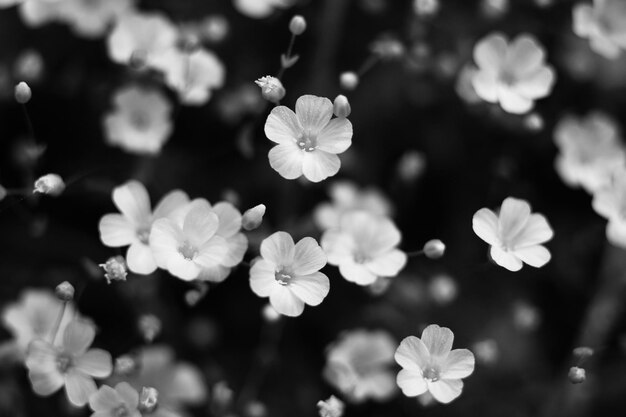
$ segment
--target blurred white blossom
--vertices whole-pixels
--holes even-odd
[[[604,186],[595,191],[593,198],[592,206],[597,213],[608,220],[606,231],[607,238],[612,244],[626,249],[626,168],[623,167],[614,173],[610,182]]]
[[[294,0],[233,0],[234,5],[237,10],[248,17],[259,19],[267,17],[273,13],[276,8],[286,8],[291,6],[294,2]]]
[[[617,58],[626,47],[626,3],[622,0],[593,0],[593,4],[579,4],[573,7],[573,31],[580,37],[589,39],[591,48],[595,52],[607,58],[612,59]]]

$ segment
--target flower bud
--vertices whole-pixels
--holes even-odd
[[[305,31],[307,26],[306,21],[303,16],[299,15],[294,15],[289,24],[289,29],[292,34],[296,36],[301,35]]]
[[[69,282],[65,281],[56,286],[55,293],[57,298],[64,302],[68,302],[72,300],[75,293],[75,289]]]
[[[24,82],[19,82],[15,87],[14,92],[15,100],[20,104],[26,104],[31,100],[32,96],[32,92],[28,84]]]
[[[423,250],[425,256],[430,259],[436,259],[440,258],[444,255],[446,247],[442,241],[438,239],[432,239],[425,243]]]
[[[342,417],[344,412],[345,404],[335,396],[331,395],[327,400],[318,402],[317,405],[319,412],[320,417]]]
[[[139,401],[138,408],[142,413],[148,414],[155,410],[158,404],[158,392],[155,388],[151,387],[143,387],[140,396]]]
[[[575,367],[571,367],[568,373],[568,377],[571,383],[574,384],[578,384],[584,382],[586,379],[586,372],[584,368],[582,368],[574,366]]]
[[[271,102],[276,104],[280,102],[284,97],[286,93],[285,89],[283,85],[279,79],[275,77],[269,76],[258,78],[255,82],[261,89],[262,94],[263,98]]]
[[[245,230],[250,231],[255,229],[259,227],[263,221],[263,217],[266,211],[266,205],[260,204],[256,206],[245,211],[243,215],[242,222],[242,228]]]
[[[262,315],[264,319],[268,322],[275,322],[279,320],[281,316],[280,315],[270,304],[266,304],[263,308],[262,311]]]
[[[48,174],[41,177],[35,181],[33,193],[38,193],[47,194],[53,196],[59,196],[63,192],[65,188],[65,184],[60,176],[56,174]]]
[[[105,272],[104,277],[109,285],[112,281],[125,281],[127,276],[127,272],[125,259],[122,256],[110,257],[104,264],[99,264],[100,267],[104,269]]]
[[[160,334],[162,326],[160,319],[154,315],[150,314],[145,314],[147,315],[143,315],[139,318],[138,325],[139,330],[144,340],[148,343],[150,343]]]
[[[122,375],[124,376],[132,374],[136,370],[138,366],[137,362],[134,358],[129,355],[123,355],[115,359],[114,373],[118,375]]]
[[[356,89],[359,83],[359,78],[357,74],[353,72],[344,72],[340,74],[340,84],[341,88],[345,89],[350,91]]]
[[[351,107],[347,98],[345,95],[339,95],[334,99],[333,111],[336,117],[342,118],[346,118],[350,115],[351,111]]]

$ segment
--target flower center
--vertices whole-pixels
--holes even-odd
[[[115,408],[111,411],[111,415],[117,417],[127,417],[131,415],[130,412],[125,404],[121,404]]]
[[[354,254],[354,262],[360,264],[362,264],[367,262],[371,259],[370,258],[367,254],[360,250],[357,250]]]
[[[302,133],[298,138],[296,142],[302,151],[311,152],[317,149],[317,136],[310,133]]]
[[[280,268],[279,270],[275,272],[275,278],[277,282],[281,285],[288,285],[292,279],[293,277],[292,272],[289,271],[284,268]]]
[[[434,382],[438,381],[440,377],[440,371],[436,368],[431,366],[431,367],[424,368],[422,372],[424,378],[429,381]]]
[[[142,243],[147,245],[149,243],[150,227],[144,226],[139,228],[136,232],[137,237],[141,243]]]
[[[57,369],[62,373],[66,373],[68,369],[72,366],[72,361],[73,363],[71,356],[66,354],[61,353],[57,357],[56,361]]]
[[[186,259],[189,260],[193,260],[193,258],[197,255],[198,251],[196,247],[187,241],[186,240],[178,249],[179,253]]]
[[[511,86],[516,82],[516,78],[511,71],[502,71],[500,75],[500,78],[501,82],[507,86]]]
[[[144,111],[138,110],[131,113],[130,117],[131,123],[137,130],[141,131],[145,131],[149,129],[150,125],[150,118]]]

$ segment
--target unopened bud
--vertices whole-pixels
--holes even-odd
[[[112,281],[125,281],[127,276],[126,262],[123,256],[119,256],[109,258],[104,264],[99,264],[100,267],[104,269],[105,272],[104,277],[109,285]]]
[[[300,35],[305,31],[307,26],[306,21],[303,16],[299,15],[295,15],[291,20],[289,24],[289,29],[292,34],[296,36]]]
[[[574,366],[575,367],[571,367],[568,373],[568,377],[571,383],[574,384],[578,384],[584,382],[586,379],[586,372],[584,368],[582,368]]]
[[[593,356],[594,352],[595,351],[591,348],[587,347],[582,346],[584,347],[578,347],[573,350],[573,355],[581,360],[583,360]]]
[[[350,115],[351,111],[351,107],[349,101],[345,95],[339,95],[334,99],[333,111],[336,117],[342,118],[346,118]]]
[[[276,104],[280,102],[284,97],[286,93],[285,89],[282,83],[278,78],[271,76],[266,76],[254,81],[261,88],[262,96],[267,100]]]
[[[75,293],[75,289],[69,282],[65,281],[56,286],[55,293],[57,298],[64,302],[68,302],[72,300]]]
[[[264,319],[268,322],[275,322],[279,320],[280,318],[280,313],[277,312],[270,304],[266,304],[263,308],[262,311],[262,315]]]
[[[26,104],[31,100],[32,96],[32,92],[28,84],[24,82],[19,82],[15,87],[14,92],[15,100],[20,104]]]
[[[160,334],[162,327],[161,320],[153,314],[147,314],[143,315],[139,318],[138,325],[139,330],[143,338],[146,342],[150,343]]]
[[[131,374],[137,370],[137,363],[135,359],[129,355],[122,355],[115,360],[115,364],[114,373],[118,375],[126,376]]]
[[[344,72],[340,74],[340,84],[341,88],[345,89],[350,91],[356,89],[359,83],[359,78],[357,74],[353,72]]]
[[[263,217],[266,211],[266,205],[260,204],[256,206],[245,211],[243,215],[242,222],[242,228],[245,230],[250,231],[255,229],[259,227],[263,221]]]
[[[438,239],[432,239],[425,243],[423,250],[425,256],[430,259],[436,259],[440,258],[444,255],[446,247],[442,241]]]
[[[331,395],[327,400],[318,402],[317,405],[319,412],[319,417],[342,417],[344,412],[345,404],[335,396]]]
[[[41,177],[35,181],[33,193],[40,193],[49,195],[54,196],[58,196],[63,192],[65,188],[65,184],[63,180],[59,175],[55,174],[48,174]]]
[[[140,395],[138,408],[144,415],[144,413],[148,414],[155,410],[158,404],[158,392],[155,388],[151,387],[143,387]]]

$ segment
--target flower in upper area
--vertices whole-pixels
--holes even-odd
[[[58,346],[41,339],[35,339],[29,345],[25,363],[29,371],[29,378],[35,392],[39,395],[48,396],[65,386],[66,393],[70,402],[77,406],[83,406],[88,402],[89,396],[98,390],[93,378],[106,378],[112,373],[112,359],[109,353],[101,349],[88,349],[91,345],[95,336],[95,327],[87,322],[75,320],[68,324],[63,333],[62,343]]]
[[[69,24],[75,33],[79,35],[91,38],[103,36],[114,21],[119,17],[131,10],[134,0],[61,0],[57,1],[59,10],[59,20]]]
[[[155,271],[157,266],[148,242],[151,229],[154,222],[158,219],[169,216],[177,209],[188,203],[189,199],[185,193],[179,190],[172,191],[161,199],[153,211],[151,209],[150,198],[144,186],[139,181],[130,181],[123,185],[113,189],[113,201],[122,214],[108,214],[102,217],[99,224],[100,238],[104,245],[111,247],[129,246],[126,256],[126,260],[129,270],[139,274],[149,274]]]
[[[622,168],[615,171],[610,182],[606,185],[595,191],[593,198],[592,206],[597,213],[608,220],[606,231],[607,239],[613,244],[620,247],[626,248],[626,168]]]
[[[511,271],[517,271],[521,269],[524,263],[537,268],[545,265],[551,258],[550,252],[541,244],[550,240],[553,236],[553,231],[543,215],[535,213],[531,214],[531,207],[526,201],[510,197],[504,200],[498,215],[489,209],[483,208],[475,213],[472,220],[472,226],[475,233],[491,246],[490,253],[492,259],[499,265]]]
[[[359,329],[346,332],[334,343],[327,348],[327,361],[323,373],[326,380],[335,387],[350,401],[354,403],[359,403],[369,399],[380,401],[388,400],[397,391],[394,375],[391,367],[397,343],[387,332],[379,330],[373,331]]]
[[[295,2],[292,0],[234,0],[234,5],[237,10],[248,17],[259,19],[267,17],[277,8],[286,8],[292,5]]]
[[[323,235],[321,241],[322,246],[328,257],[328,262],[332,265],[337,265],[342,276],[349,281],[362,285],[371,285],[380,277],[392,277],[397,275],[407,262],[407,254],[396,248],[401,240],[401,233],[390,219],[367,212],[361,211],[353,211],[345,214],[341,217],[339,227],[327,230]]]
[[[365,188],[361,189],[354,183],[347,181],[336,181],[330,185],[329,192],[332,202],[319,204],[315,209],[313,214],[315,222],[320,229],[325,230],[339,226],[339,221],[342,215],[348,212],[361,210],[366,211],[379,216],[387,216],[391,214],[392,210],[391,202],[378,190],[374,188]]]
[[[547,96],[550,92],[555,80],[555,73],[553,68],[545,63],[545,49],[531,36],[526,34],[518,35],[510,44],[505,36],[499,33],[495,33],[487,36],[477,43],[474,49],[474,60],[478,68],[472,79],[472,84],[477,95],[484,100],[491,103],[498,103],[507,112],[517,114],[526,113],[534,107],[534,101]]]
[[[90,417],[141,417],[142,413],[138,410],[139,404],[139,394],[131,385],[126,382],[120,382],[113,388],[107,385],[101,386],[98,391],[90,396],[89,401],[89,405],[94,412]]]
[[[423,331],[421,339],[414,336],[409,336],[402,341],[395,354],[395,361],[404,368],[398,373],[397,380],[398,385],[406,396],[413,397],[429,392],[436,400],[442,403],[449,403],[461,394],[463,387],[462,379],[472,374],[475,366],[475,359],[473,353],[466,349],[452,349],[454,334],[450,329],[436,325],[430,325]]]
[[[344,152],[350,147],[353,132],[351,123],[345,118],[337,118],[331,119],[333,114],[333,104],[329,99],[310,95],[302,95],[296,102],[296,109],[295,113],[285,106],[278,106],[273,109],[267,119],[264,130],[267,138],[278,144],[272,148],[268,155],[271,167],[286,179],[295,179],[303,175],[312,182],[319,182],[337,173],[341,163],[337,154]]]
[[[151,155],[158,154],[169,137],[173,128],[171,118],[171,105],[165,96],[157,90],[151,90],[134,86],[121,89],[113,96],[114,110],[103,119],[106,140],[109,145],[117,146],[129,153]]]
[[[157,265],[162,268],[167,270],[173,275],[186,281],[198,279],[204,268],[209,268],[226,262],[229,254],[229,245],[225,238],[217,234],[220,224],[219,216],[205,200],[199,200],[193,202],[189,209],[184,208],[184,216],[172,216],[175,218],[162,218],[154,222],[149,239],[151,248]]]
[[[569,186],[583,186],[587,191],[591,192],[610,182],[611,174],[619,168],[626,165],[626,153],[620,135],[618,127],[614,120],[602,113],[594,112],[584,117],[578,118],[571,116],[564,116],[555,127],[554,138],[560,152],[555,162],[557,172]]]
[[[593,0],[593,5],[583,4],[576,5],[573,10],[573,31],[580,37],[589,39],[592,50],[605,57],[611,59],[617,58],[626,47],[626,3],[622,0]]]
[[[21,294],[18,302],[6,305],[2,312],[2,324],[12,333],[19,350],[25,353],[29,343],[36,338],[44,339],[51,336],[62,309],[62,302],[56,297],[52,291],[45,289],[33,289],[27,288]],[[67,303],[65,313],[60,323],[58,333],[62,334],[71,320],[77,314],[72,303]]]
[[[272,307],[280,314],[293,317],[301,315],[305,305],[318,306],[328,294],[330,286],[328,277],[319,270],[326,265],[326,257],[321,248],[313,238],[305,237],[295,244],[291,236],[285,232],[276,232],[261,242],[260,252],[263,259],[256,261],[250,270],[250,285],[254,293],[261,297],[269,297]]]

